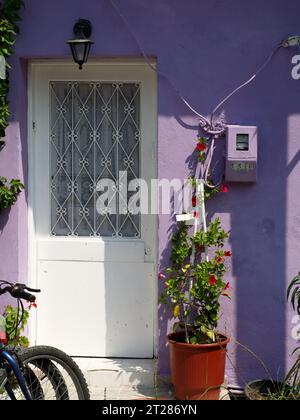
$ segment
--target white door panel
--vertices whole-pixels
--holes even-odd
[[[152,215],[123,216],[121,190],[117,190],[118,214],[114,217],[96,212],[97,192],[95,185],[101,177],[117,179],[120,169],[128,168],[129,179],[142,178],[150,185],[151,179],[156,178],[156,75],[145,63],[89,63],[80,72],[73,63],[44,61],[30,63],[30,114],[29,125],[35,128],[29,131],[29,224],[30,268],[29,277],[32,285],[43,290],[38,299],[37,319],[31,323],[30,336],[32,343],[53,345],[72,355],[81,356],[148,358],[154,355],[155,313],[156,217]]]
[[[96,263],[67,261],[39,261],[38,270],[39,285],[43,292],[39,299],[39,308],[37,328],[39,343],[50,344],[64,349],[68,353],[76,356],[119,357],[135,357],[148,358],[153,356],[153,263],[122,263],[118,264],[110,263]]]
[[[145,259],[145,243],[142,241],[131,241],[127,240],[119,241],[104,241],[89,239],[74,239],[69,238],[63,239],[56,238],[54,239],[42,239],[37,241],[37,254],[38,260],[69,261],[106,262],[138,262],[143,263]]]

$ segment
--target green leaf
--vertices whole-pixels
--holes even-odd
[[[173,325],[173,331],[175,334],[180,326],[180,323],[179,322],[175,322]]]
[[[180,305],[176,305],[174,308],[173,312],[174,318],[178,318],[180,315]]]
[[[2,177],[0,177],[0,211],[9,207],[13,205],[17,200],[18,196],[25,187],[24,186],[21,182],[20,180],[14,179],[11,180],[8,187],[6,178]]]
[[[209,338],[214,342],[216,341],[215,334],[213,331],[207,331],[207,333],[206,333]]]
[[[204,325],[201,325],[200,330],[202,333],[206,335],[208,330],[207,329]]]
[[[193,344],[198,344],[198,341],[196,336],[194,336],[190,338],[190,343]]]
[[[162,293],[160,296],[159,301],[159,303],[166,304],[167,302],[166,296]]]
[[[24,329],[27,323],[29,316],[29,311],[25,309],[23,319],[21,325],[19,325],[16,332],[16,327],[19,323],[20,319],[20,314],[17,308],[12,308],[9,304],[5,309],[4,313],[6,324],[6,332],[8,339],[8,344],[13,345],[19,345],[24,347],[28,347],[29,343],[27,337],[21,335],[21,333]]]

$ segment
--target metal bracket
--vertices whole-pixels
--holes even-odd
[[[297,46],[300,46],[300,35],[298,36],[292,36],[285,40],[282,44],[283,47],[286,48]]]
[[[74,26],[73,31],[75,36],[78,36],[83,37],[87,39],[90,38],[92,31],[92,26],[90,21],[85,19],[79,19]]]

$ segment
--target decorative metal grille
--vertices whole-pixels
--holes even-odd
[[[125,192],[129,182],[140,177],[140,85],[132,83],[65,82],[50,82],[50,142],[51,210],[51,235],[63,236],[140,237],[140,216],[131,213],[127,208],[130,197],[137,192]],[[103,192],[97,190],[98,182],[105,178],[113,181],[115,186],[113,193],[117,211],[112,215],[109,199],[100,213],[96,209],[97,200]],[[127,181],[118,178],[121,171],[127,171]]]

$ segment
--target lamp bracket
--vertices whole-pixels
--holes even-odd
[[[79,19],[74,26],[73,31],[76,37],[77,36],[78,36],[86,38],[90,38],[92,31],[92,26],[90,21],[85,19]]]

